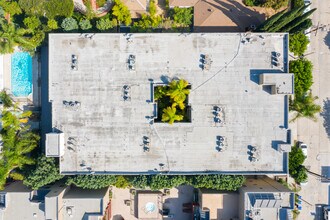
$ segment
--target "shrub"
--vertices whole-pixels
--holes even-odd
[[[83,30],[87,30],[92,28],[91,22],[87,19],[82,19],[79,23],[80,28]]]
[[[58,29],[58,25],[57,21],[53,19],[49,19],[47,22],[47,27],[51,29],[52,30]]]
[[[293,8],[300,7],[304,5],[304,0],[292,0],[291,3],[291,7]]]
[[[311,61],[304,59],[300,59],[298,60],[294,60],[290,61],[289,66],[289,71],[294,74],[294,84],[295,94],[297,95],[301,94],[305,94],[310,88],[313,83],[312,69],[313,67]]]
[[[295,146],[293,146],[290,153],[289,154],[289,169],[290,175],[295,175],[297,172],[298,167],[302,165],[304,162],[306,157],[304,155],[302,151],[299,147]]]
[[[296,146],[294,146],[289,154],[289,171],[290,175],[294,178],[296,182],[300,183],[306,181],[307,179],[307,172],[305,167],[303,166],[302,165],[305,159],[305,157],[301,149]]]
[[[79,176],[69,177],[67,184],[73,184],[79,187],[87,188],[92,189],[97,189],[113,185],[120,188],[126,188],[132,186],[139,189],[145,189],[149,188],[152,190],[160,190],[160,189],[177,187],[181,185],[191,185],[197,188],[201,187],[220,190],[236,190],[241,187],[245,180],[244,176],[218,175],[194,175],[190,176],[178,175],[149,175],[127,176],[113,176],[107,175],[103,176],[95,175],[81,175]]]
[[[71,17],[73,13],[74,8],[74,4],[72,0],[33,0],[35,1],[29,0],[19,0],[19,5],[27,14],[36,16],[34,15],[44,16],[48,18],[55,18],[56,16]]]
[[[290,98],[290,111],[295,111],[295,116],[291,119],[291,123],[292,122],[299,118],[304,117],[310,119],[314,121],[317,121],[317,117],[315,116],[316,114],[321,112],[321,106],[318,105],[313,102],[319,98],[316,96],[314,97],[311,92],[308,92],[308,94],[296,94],[294,99],[293,102]]]
[[[313,23],[312,25],[312,20],[308,18],[309,19],[307,19],[295,27],[290,30],[290,33],[296,33],[303,32],[309,28],[312,27]]]
[[[171,177],[166,175],[154,175],[156,176],[151,176],[150,183],[149,187],[150,185],[151,190],[157,190],[165,188],[173,188],[175,185],[174,186],[171,180]]]
[[[129,179],[130,184],[135,188],[141,189],[145,189],[149,185],[148,182],[149,180],[147,176],[145,175],[140,175],[136,176],[130,176]]]
[[[44,2],[45,2],[43,7],[45,8],[45,16],[48,18],[55,18],[56,16],[71,17],[73,13],[74,8],[74,4],[72,0],[60,0],[62,1],[54,0],[44,0]]]
[[[308,179],[307,170],[304,166],[299,166],[296,174],[294,177],[295,181],[299,183],[305,182]]]
[[[67,181],[67,185],[74,184],[72,185],[86,189],[98,189],[107,187],[116,183],[116,177],[113,175],[80,175],[76,176],[70,176]]]
[[[41,22],[39,18],[35,16],[30,16],[32,17],[26,17],[23,22],[25,26],[29,29],[33,31],[37,29],[39,26],[40,28]]]
[[[295,56],[299,56],[303,55],[306,50],[309,43],[309,39],[308,38],[305,34],[301,33],[298,33],[290,35],[289,40],[289,48],[290,52],[294,53]]]
[[[118,188],[127,188],[131,186],[131,185],[128,180],[127,177],[122,176],[118,176],[116,177],[116,181],[114,185],[114,186]]]
[[[276,10],[280,9],[282,7],[288,6],[288,0],[266,0],[262,5],[262,7],[268,7],[272,8]]]
[[[134,22],[133,27],[133,31],[136,32],[151,32],[151,29],[159,27],[162,21],[162,17],[161,17],[157,15],[153,16],[145,14],[142,14],[141,18],[138,22]]]
[[[201,176],[197,176],[193,179],[192,184],[195,188],[206,188],[220,190],[234,190],[232,191],[238,190],[238,188],[242,186],[242,185],[245,181],[245,178],[242,176],[222,175],[199,175]]]
[[[60,173],[58,165],[55,160],[55,158],[49,158],[44,156],[40,156],[37,160],[36,165],[32,170],[29,170],[29,172],[24,181],[23,180],[24,185],[31,187],[33,189],[37,189],[43,186],[47,185],[63,178],[64,176],[60,175]]]
[[[69,18],[65,18],[62,22],[61,27],[66,31],[70,31],[78,29],[78,25],[77,21],[73,18],[71,17],[67,17]]]
[[[184,8],[174,7],[172,11],[171,9],[171,17],[174,21],[177,24],[181,26],[189,26],[192,24],[193,12],[193,8]]]
[[[114,24],[116,24],[115,20],[112,20],[112,21],[108,18],[103,18],[101,19],[96,21],[96,28],[99,30],[103,30],[101,31],[108,30],[114,27]]]

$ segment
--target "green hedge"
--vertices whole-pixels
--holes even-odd
[[[221,190],[230,190],[234,191],[238,189],[242,186],[245,181],[244,177],[240,175],[194,175],[190,176],[178,175],[150,175],[128,176],[100,175],[82,175],[76,176],[68,177],[67,184],[73,184],[79,187],[91,189],[96,189],[106,187],[112,185],[121,188],[134,187],[140,189],[146,189],[157,190],[165,188],[171,188],[176,187],[182,185],[191,185],[197,188],[205,188]]]

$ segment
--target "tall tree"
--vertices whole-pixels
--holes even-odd
[[[114,0],[114,5],[112,9],[112,14],[117,20],[119,24],[121,23],[125,23],[123,24],[127,25],[131,24],[132,21],[130,12],[127,6],[123,4],[120,0]]]
[[[295,111],[296,113],[294,117],[291,121],[294,121],[302,117],[308,118],[314,121],[318,120],[316,119],[318,118],[314,115],[321,112],[321,106],[318,105],[313,102],[319,98],[317,96],[313,96],[311,92],[307,93],[309,94],[302,94],[296,95],[295,100],[290,102],[290,109],[291,111]]]
[[[5,107],[2,112],[2,116],[1,120],[2,124],[2,129],[0,133],[2,140],[2,149],[0,155],[0,189],[2,189],[8,177],[19,179],[21,180],[23,176],[17,172],[17,168],[22,169],[26,165],[30,165],[34,163],[34,160],[28,156],[31,151],[36,148],[39,142],[39,136],[30,130],[30,126],[27,124],[28,120],[32,113],[28,111],[25,112],[17,111],[13,103],[10,107],[3,106]]]
[[[37,160],[36,164],[33,168],[28,170],[28,172],[23,182],[24,184],[25,185],[30,187],[33,189],[37,189],[43,186],[47,185],[63,178],[64,176],[60,175],[59,166],[57,162],[56,164],[55,158],[51,158],[43,156],[40,156]]]
[[[177,111],[175,107],[168,107],[165,109],[163,109],[162,120],[164,122],[169,122],[167,123],[172,124],[176,121],[180,121],[183,120],[184,117],[181,115],[177,115],[176,112]]]
[[[189,84],[186,80],[182,79],[178,80],[172,80],[169,85],[169,90],[167,94],[169,96],[176,102],[181,103],[179,102],[183,102],[186,100],[186,96],[191,92],[187,88]]]
[[[302,23],[315,11],[316,11],[316,8],[313,9],[296,18],[292,21],[286,25],[282,28],[281,29],[280,31],[283,32],[289,32],[294,28],[301,24]]]
[[[14,47],[16,46],[20,46],[24,49],[28,51],[33,49],[38,45],[36,45],[31,41],[31,37],[28,36],[29,32],[28,30],[22,28],[18,28],[14,23],[9,23],[4,19],[0,19],[0,52],[1,54],[12,53],[14,52]]]

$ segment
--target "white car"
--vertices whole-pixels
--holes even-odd
[[[308,150],[307,144],[303,143],[304,142],[299,142],[299,146],[298,144],[299,147],[302,151],[305,157],[307,157],[308,153],[308,152],[307,148]]]
[[[311,1],[309,0],[304,0],[304,4],[307,5],[309,5],[304,11],[305,14],[307,12],[310,11],[311,7],[310,3],[311,5]]]

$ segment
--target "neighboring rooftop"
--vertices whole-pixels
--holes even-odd
[[[109,201],[109,189],[105,188],[93,190],[79,188],[67,186],[60,181],[50,186],[45,186],[37,190],[33,190],[24,186],[20,180],[9,184],[3,191],[0,191],[0,220],[16,219],[19,220],[41,220],[50,219],[55,220],[59,219],[66,220],[70,220],[93,219],[99,219],[103,217],[105,211]]]
[[[265,21],[266,17],[276,13],[272,10],[260,7],[249,7],[245,6],[242,0],[234,0],[236,1],[228,0],[169,0],[169,5],[171,8],[176,7],[194,7],[194,22],[193,20],[194,28],[194,32],[244,32],[247,28],[251,28],[251,26],[258,26]]]
[[[65,134],[65,151],[60,160],[60,169],[62,174],[87,173],[155,173],[159,172],[184,173],[287,173],[287,153],[278,150],[278,145],[288,142],[288,103],[287,96],[282,94],[271,95],[259,82],[259,75],[263,73],[287,73],[287,35],[279,33],[263,34],[223,33],[183,34],[49,34],[49,99],[52,105],[52,126]],[[192,123],[176,123],[172,125],[165,123],[152,123],[156,108],[153,103],[152,90],[153,85],[165,82],[174,78],[184,78],[191,84],[190,100]],[[259,160],[254,162],[249,159],[251,145],[257,149]],[[222,108],[221,123],[215,123],[214,106]],[[150,139],[150,151],[146,153],[143,149],[144,135]],[[274,66],[271,61],[273,52],[280,53],[278,66]],[[224,145],[220,153],[217,148],[218,136],[224,137]],[[130,99],[124,100],[124,86],[130,86]],[[134,68],[129,68],[128,60],[131,55],[135,56]],[[201,69],[206,54],[208,58],[209,68]]]
[[[240,188],[240,195],[244,206],[240,209],[241,219],[247,220],[254,219],[280,220],[291,219],[287,217],[292,214],[290,210],[294,208],[294,193],[286,187],[279,183],[273,180],[268,177],[264,176],[265,177],[252,178],[248,178],[243,187]]]

